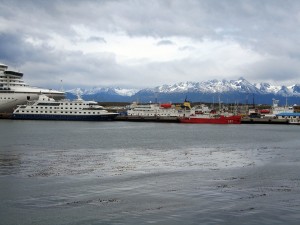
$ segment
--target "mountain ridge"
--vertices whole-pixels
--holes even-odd
[[[67,97],[72,98],[78,93],[82,95],[83,98],[88,99],[92,99],[98,101],[125,101],[129,102],[134,101],[139,101],[143,102],[156,101],[179,102],[184,100],[184,98],[188,97],[190,101],[195,101],[212,102],[217,97],[227,99],[227,102],[240,102],[240,103],[248,101],[255,96],[257,103],[264,104],[268,104],[272,101],[272,97],[280,100],[287,98],[287,97],[291,99],[293,104],[300,104],[300,84],[296,84],[291,86],[286,86],[272,85],[268,83],[257,83],[253,84],[241,77],[236,80],[217,80],[217,79],[205,81],[197,82],[192,81],[180,82],[171,85],[166,84],[152,88],[136,89],[131,89],[108,87],[96,87],[89,89],[84,89],[78,88],[67,91]]]

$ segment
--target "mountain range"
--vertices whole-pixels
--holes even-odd
[[[186,99],[193,102],[216,102],[220,101],[226,103],[263,104],[271,104],[273,98],[278,99],[283,104],[285,104],[287,100],[289,104],[300,104],[300,84],[296,84],[291,86],[276,86],[266,83],[252,84],[242,77],[236,80],[212,80],[200,82],[182,82],[171,85],[163,85],[152,88],[140,89],[130,89],[99,87],[95,87],[91,89],[83,89],[79,88],[66,91],[67,95],[67,98],[74,99],[78,93],[79,93],[84,100],[94,100],[100,102],[130,102],[134,101],[143,102],[182,102]]]

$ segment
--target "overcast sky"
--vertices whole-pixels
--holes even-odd
[[[49,1],[27,0],[0,0],[0,62],[24,72],[24,80],[31,85],[53,88],[59,88],[61,79],[65,88],[107,86],[126,88],[137,88],[152,87],[164,84],[172,84],[183,81],[202,81],[214,79],[236,79],[243,77],[252,83],[267,82],[277,85],[292,85],[300,82],[300,1],[294,0],[182,0],[77,0],[53,0]]]

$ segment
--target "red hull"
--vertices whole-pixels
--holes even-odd
[[[196,117],[184,118],[180,119],[180,122],[183,123],[203,124],[240,124],[241,122],[241,116],[219,116],[221,117],[213,118],[204,118]]]

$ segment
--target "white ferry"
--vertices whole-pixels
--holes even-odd
[[[13,119],[19,119],[42,120],[68,120],[93,121],[97,121],[112,120],[119,114],[109,112],[99,105],[94,101],[85,101],[80,98],[76,100],[72,101],[64,99],[64,100],[57,101],[45,95],[40,95],[38,101],[30,101],[25,105],[21,105],[16,108],[13,113]]]
[[[182,105],[172,105],[171,103],[155,104],[146,104],[140,105],[135,102],[134,103],[130,105],[128,110],[127,111],[127,115],[130,119],[130,117],[152,118],[167,118],[165,117],[172,118],[172,117],[177,118],[187,116],[192,112],[189,102],[184,102],[184,104]]]
[[[49,89],[44,89],[30,86],[25,83],[22,79],[23,73],[11,70],[8,70],[8,66],[4,65],[5,64],[0,64],[0,113],[10,113],[14,111],[12,110],[18,106],[16,105],[25,104],[29,100],[37,100],[39,95],[40,94],[44,94],[55,99],[63,99],[65,96],[65,92],[57,91]]]

